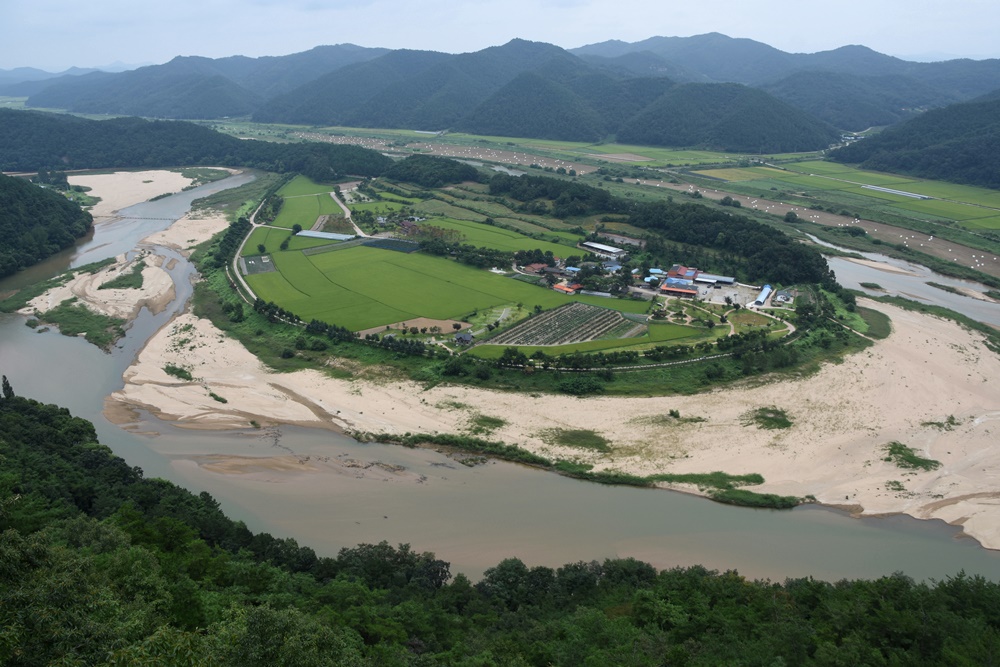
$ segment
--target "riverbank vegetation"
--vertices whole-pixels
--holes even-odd
[[[652,488],[662,484],[695,486],[713,500],[726,504],[758,508],[789,509],[803,502],[799,497],[759,493],[737,487],[762,484],[765,480],[759,474],[733,475],[722,472],[703,474],[684,474],[664,473],[642,476],[609,469],[595,470],[593,465],[569,459],[551,459],[528,451],[521,447],[483,439],[472,435],[411,433],[404,434],[355,432],[350,435],[362,442],[379,442],[412,447],[426,446],[483,455],[498,459],[532,466],[573,478],[601,484]],[[568,448],[608,453],[613,451],[611,443],[594,431],[569,429],[549,429],[539,435],[546,443]]]
[[[20,397],[5,379],[0,406],[0,550],[7,566],[0,570],[0,624],[6,630],[0,660],[13,667],[60,664],[313,665],[475,665],[688,664],[983,664],[1000,644],[1000,585],[962,572],[938,582],[918,583],[903,574],[833,584],[809,578],[772,582],[694,567],[661,570],[633,558],[571,563],[559,567],[529,566],[514,556],[499,562],[474,583],[433,554],[384,543],[343,548],[335,555],[318,554],[292,539],[253,532],[225,515],[209,493],[193,494],[164,480],[147,478],[98,443],[92,425],[62,409]]]
[[[928,471],[935,470],[941,466],[940,462],[935,460],[922,457],[917,454],[912,448],[897,441],[894,441],[887,444],[884,448],[886,455],[885,460],[893,463],[901,468]]]
[[[97,313],[81,304],[74,297],[65,300],[55,307],[43,312],[35,311],[35,317],[41,322],[57,326],[63,335],[72,336],[78,336],[83,335],[88,342],[106,351],[120,338],[126,334],[124,330],[125,320]]]

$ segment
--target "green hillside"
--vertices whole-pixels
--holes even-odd
[[[77,205],[56,192],[33,184],[23,179],[0,175],[0,277],[10,275],[21,269],[36,263],[70,246],[92,228],[92,216]]]
[[[617,139],[623,143],[663,146],[696,146],[734,152],[792,152],[824,149],[837,139],[838,134],[834,128],[758,90],[735,84],[681,84],[670,89],[656,101],[627,122],[618,132]]]
[[[830,158],[840,162],[859,164],[866,169],[895,172],[936,179],[1000,189],[1000,99],[993,98],[977,102],[958,104],[929,112],[878,134],[832,152]]]

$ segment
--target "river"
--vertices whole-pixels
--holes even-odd
[[[958,289],[972,290],[981,293],[991,288],[983,284],[942,275],[934,272],[924,266],[876,253],[859,252],[833,245],[809,235],[810,239],[819,245],[859,255],[866,259],[897,269],[902,272],[895,272],[858,263],[842,257],[827,257],[828,264],[835,274],[839,283],[848,288],[857,289],[875,296],[890,294],[918,301],[922,303],[942,306],[981,322],[1000,327],[1000,304],[971,297],[954,294],[928,284],[932,282]],[[884,291],[875,290],[864,287],[860,283],[877,283]]]
[[[172,271],[179,299],[157,317],[144,309],[119,346],[108,355],[80,339],[29,330],[21,316],[0,314],[0,368],[19,394],[62,405],[95,423],[101,441],[131,464],[141,466],[149,477],[166,478],[195,492],[209,491],[232,517],[244,520],[252,530],[292,537],[326,555],[362,542],[410,543],[417,550],[433,552],[473,578],[510,555],[534,566],[634,555],[661,568],[699,564],[719,570],[736,569],[747,576],[780,579],[810,575],[825,580],[882,576],[899,570],[917,579],[939,579],[962,570],[1000,580],[1000,553],[986,550],[941,521],[920,521],[903,516],[853,519],[841,512],[811,505],[784,512],[735,508],[680,493],[590,484],[500,461],[468,468],[434,451],[360,443],[330,432],[288,426],[266,432],[202,432],[180,429],[145,415],[137,432],[124,431],[102,417],[103,398],[122,386],[122,374],[148,337],[179,310],[190,294],[190,266],[182,259]],[[356,460],[358,474],[345,474],[322,487],[305,476],[291,481],[213,473],[193,462],[193,457],[210,454],[264,456],[290,453],[307,457]],[[74,252],[51,264],[49,271],[119,253],[153,231],[150,219],[180,216],[187,208],[172,197],[126,209],[130,217],[114,223],[115,234],[101,228]],[[387,466],[402,466],[416,478],[406,481],[376,472]],[[205,194],[200,188],[174,197],[190,200]],[[0,284],[3,291],[24,278]],[[215,187],[239,184],[230,178]],[[940,291],[941,298],[962,298]],[[361,474],[366,465],[377,474]]]

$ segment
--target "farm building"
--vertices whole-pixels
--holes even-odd
[[[758,306],[763,306],[766,302],[772,291],[772,287],[769,285],[764,285],[760,293],[757,298],[753,303],[753,305]]]
[[[660,287],[662,293],[675,296],[689,297],[693,297],[697,295],[697,289],[693,286],[693,281],[677,278],[670,278],[668,277]]]
[[[611,261],[602,263],[601,267],[605,272],[612,273],[619,271],[622,267],[622,265],[616,262]]]
[[[626,255],[626,251],[616,247],[590,241],[587,241],[580,244],[580,247],[596,255],[611,259],[618,260]]]
[[[576,294],[577,290],[565,285],[558,284],[553,286],[553,289],[570,295]]]
[[[679,264],[675,264],[667,271],[667,275],[671,278],[679,278],[693,281],[699,273],[698,269],[694,268],[689,268]]]
[[[624,245],[635,246],[641,248],[645,247],[646,241],[641,239],[636,238],[623,235],[606,233],[602,233],[601,237],[613,243],[618,243]]]
[[[698,294],[697,290],[678,287],[674,287],[664,284],[660,289],[662,293],[673,296],[694,298]]]
[[[717,285],[734,285],[736,281],[734,277],[724,276],[713,274],[699,272],[694,281],[708,284]]]
[[[523,267],[526,272],[536,274],[541,274],[548,265],[543,263],[533,263]]]
[[[462,345],[468,345],[472,343],[474,337],[472,333],[466,332],[460,332],[455,334],[455,343]]]
[[[296,236],[303,237],[341,241],[355,238],[354,235],[343,234],[306,230],[302,230],[296,234]]]
[[[775,293],[773,300],[779,303],[791,303],[794,299],[793,295],[789,292],[785,290],[780,290]]]

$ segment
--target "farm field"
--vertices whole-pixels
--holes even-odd
[[[248,282],[261,299],[277,303],[305,320],[318,319],[356,331],[419,317],[438,319],[460,319],[474,311],[507,304],[522,303],[549,309],[574,300],[599,304],[627,312],[644,312],[648,303],[586,296],[572,297],[463,265],[451,260],[415,253],[409,254],[358,246],[347,249],[308,256],[292,251],[271,253],[277,272],[247,276]]]
[[[518,350],[529,356],[539,350],[551,356],[563,354],[584,353],[613,350],[617,351],[632,350],[639,351],[663,344],[672,343],[691,345],[700,341],[715,338],[714,334],[704,329],[699,329],[685,325],[669,323],[650,323],[646,334],[630,338],[618,339],[603,339],[559,345],[517,345]],[[483,359],[498,359],[508,345],[485,343],[474,347],[466,353]]]
[[[432,218],[420,224],[458,231],[464,236],[465,242],[475,246],[510,251],[539,249],[543,251],[552,251],[554,256],[563,257],[572,254],[581,254],[585,252],[578,249],[573,245],[565,245],[544,241],[540,241],[506,229],[470,221],[441,218]]]
[[[296,175],[293,179],[280,188],[277,194],[285,198],[309,195],[326,194],[332,191],[332,187],[327,184],[318,184],[303,175]]]
[[[300,237],[294,236],[290,230],[267,227],[257,227],[252,233],[244,247],[241,256],[251,256],[261,254],[258,248],[258,244],[263,244],[267,252],[278,251],[280,245],[285,239],[289,239],[288,250],[293,251],[322,246],[331,244],[331,240]]]
[[[311,229],[321,215],[338,214],[342,211],[329,193],[312,195],[301,195],[285,198],[280,212],[272,224],[281,227],[290,229],[297,223],[304,229]]]
[[[1000,229],[1000,192],[980,188],[861,170],[847,165],[814,161],[783,165],[782,169],[767,167],[754,167],[735,169],[711,169],[693,173],[764,190],[774,187],[789,189],[846,206],[873,206],[905,217],[936,221],[955,221],[957,225],[970,229]],[[867,185],[881,187],[927,196],[935,199],[920,199],[863,187]]]

